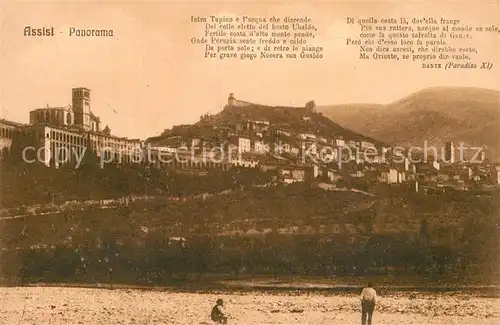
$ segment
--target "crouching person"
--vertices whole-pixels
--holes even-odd
[[[212,309],[211,316],[211,320],[219,324],[227,324],[227,315],[225,311],[224,310],[223,301],[222,299],[218,299],[215,306]]]

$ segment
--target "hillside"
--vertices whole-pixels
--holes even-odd
[[[319,112],[314,112],[304,107],[270,106],[251,103],[245,104],[247,105],[234,107],[226,107],[218,113],[206,119],[202,119],[189,126],[182,126],[185,128],[190,127],[189,135],[200,136],[208,136],[212,134],[212,130],[222,126],[233,125],[249,120],[267,121],[273,126],[286,129],[294,133],[301,133],[299,132],[312,133],[326,137],[340,137],[344,139],[358,141],[363,140],[382,145],[383,143],[374,138],[362,134],[341,126]],[[161,145],[162,139],[174,135],[185,135],[174,131],[175,127],[171,132],[166,132],[162,135],[149,138],[147,142],[157,145]]]
[[[78,169],[68,168],[56,169],[37,164],[26,164],[15,162],[3,161],[0,165],[0,171],[2,178],[0,189],[0,206],[7,209],[46,204],[62,204],[69,201],[103,200],[129,196],[162,195],[175,197],[182,196],[190,196],[205,193],[217,193],[225,190],[269,182],[271,176],[252,170],[234,170],[226,172],[216,170],[212,170],[203,175],[192,175],[174,171],[166,173],[154,168],[146,169],[137,165],[129,165],[117,166],[110,164],[103,168],[85,166]]]
[[[392,103],[386,105],[372,104],[358,104],[323,106],[318,107],[318,111],[340,124],[353,130],[392,144],[423,146],[425,140],[431,146],[441,147],[445,141],[454,141],[457,145],[461,142],[468,146],[486,146],[486,156],[497,161],[500,157],[500,143],[498,127],[500,126],[500,92],[495,90],[461,87],[436,87],[424,89]]]
[[[161,198],[111,205],[104,209],[91,207],[58,213],[2,221],[1,272],[6,279],[25,282],[50,281],[86,282],[90,283],[110,281],[117,283],[164,283],[189,272],[226,274],[230,272],[247,274],[344,275],[356,271],[359,275],[374,274],[376,268],[395,267],[403,274],[445,275],[448,271],[468,273],[467,265],[480,265],[485,274],[493,274],[497,268],[494,257],[498,252],[498,213],[498,197],[477,197],[473,195],[443,197],[439,196],[374,197],[352,192],[326,191],[307,184],[295,184],[290,186],[240,190],[206,197],[178,201]],[[352,206],[365,208],[353,211]],[[443,201],[447,202],[447,209],[443,209]]]

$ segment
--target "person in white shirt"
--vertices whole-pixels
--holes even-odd
[[[376,290],[372,286],[372,282],[369,282],[367,287],[363,288],[360,299],[361,299],[362,309],[362,325],[371,325],[372,320],[372,316],[377,298]]]

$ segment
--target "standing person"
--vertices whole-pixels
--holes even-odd
[[[361,295],[362,313],[362,325],[371,325],[372,317],[377,297],[376,291],[375,290],[372,286],[372,282],[369,282],[367,287],[365,287],[362,291]]]
[[[223,301],[222,299],[218,299],[215,306],[212,309],[211,316],[211,320],[219,324],[227,324],[227,316],[223,308]]]

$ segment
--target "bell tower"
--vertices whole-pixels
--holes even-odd
[[[72,106],[74,110],[75,121],[75,125],[78,125],[84,128],[85,130],[89,130],[91,125],[90,104],[90,90],[84,87],[72,88]]]

